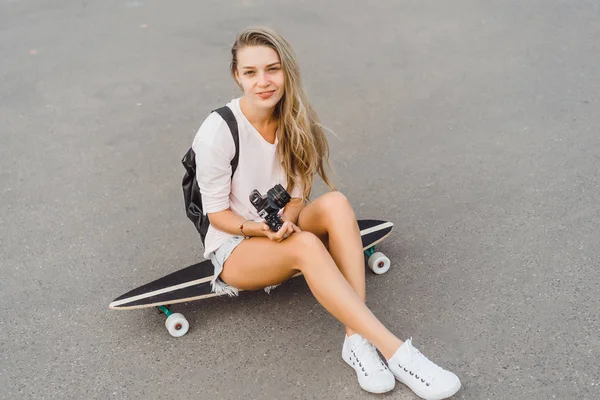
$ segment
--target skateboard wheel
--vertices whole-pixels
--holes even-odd
[[[377,252],[369,257],[368,261],[368,265],[371,270],[376,274],[382,274],[388,271],[391,265],[390,259],[381,252]]]
[[[173,337],[180,337],[186,334],[189,328],[189,323],[181,313],[173,313],[165,320],[165,325],[169,332]]]

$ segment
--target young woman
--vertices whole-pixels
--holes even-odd
[[[227,124],[218,114],[212,113],[200,127],[192,146],[196,154],[197,178],[202,195],[204,212],[209,216],[210,226],[205,241],[205,257],[211,259],[215,269],[213,290],[235,295],[239,289],[256,290],[280,284],[299,272],[303,273],[310,289],[320,304],[347,328],[342,350],[342,357],[356,372],[360,386],[368,392],[381,393],[393,390],[396,379],[409,387],[420,397],[426,399],[444,399],[456,393],[462,386],[457,376],[431,362],[413,346],[410,339],[404,342],[392,334],[372,313],[365,304],[365,275],[361,236],[352,207],[340,192],[332,191],[307,204],[316,173],[333,189],[326,172],[329,149],[323,130],[301,86],[299,71],[295,57],[288,42],[273,30],[261,28],[247,30],[238,35],[232,49],[231,73],[243,92],[243,96],[227,104],[235,116],[239,127],[239,164],[232,178],[230,163],[235,153],[235,146]],[[258,215],[249,198],[250,191],[257,189],[264,194],[276,184],[282,184],[290,192],[292,200],[284,209],[282,215],[284,226],[277,232],[271,231]],[[377,348],[385,358],[386,363],[377,355]]]

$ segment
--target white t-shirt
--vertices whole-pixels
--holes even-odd
[[[231,177],[231,161],[235,154],[235,145],[227,123],[216,113],[211,113],[202,124],[193,141],[192,147],[196,155],[196,176],[202,197],[203,209],[205,214],[222,211],[228,208],[247,219],[255,221],[264,221],[258,215],[256,210],[249,200],[250,193],[256,188],[262,195],[278,183],[287,188],[287,178],[277,151],[277,137],[274,144],[267,142],[245,117],[240,108],[239,99],[235,99],[226,105],[232,110],[237,121],[239,133],[239,163],[232,180]],[[211,225],[206,235],[204,257],[209,258],[210,253],[216,250],[226,241],[235,235],[220,231]],[[290,194],[292,198],[302,197],[302,187],[296,186]]]

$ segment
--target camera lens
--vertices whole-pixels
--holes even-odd
[[[282,208],[290,201],[290,196],[282,185],[277,184],[270,190],[268,194],[277,206],[277,207]]]

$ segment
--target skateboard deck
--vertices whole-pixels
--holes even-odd
[[[210,260],[206,260],[179,270],[130,291],[118,297],[109,304],[109,308],[115,310],[125,310],[152,307],[156,307],[168,317],[166,323],[167,328],[172,335],[178,337],[186,333],[189,326],[183,315],[171,311],[167,305],[204,299],[223,295],[213,293],[211,283],[214,273],[214,268]],[[379,220],[358,220],[364,252],[368,259],[368,266],[374,273],[379,274],[386,273],[390,266],[390,261],[384,254],[375,252],[375,246],[389,236],[393,228],[393,223]],[[300,272],[294,276],[300,276]]]
[[[150,307],[202,299],[219,295],[211,292],[211,282],[214,270],[211,261],[207,260],[179,270],[128,292],[117,298],[109,305],[109,309],[126,309]],[[387,237],[393,229],[393,223],[379,220],[359,220],[358,222],[361,233],[363,248],[366,252]]]

